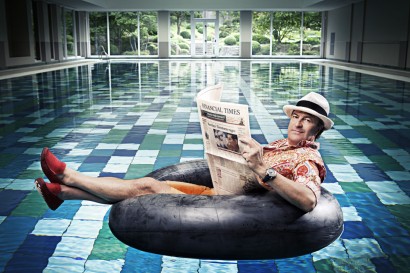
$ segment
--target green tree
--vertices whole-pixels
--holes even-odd
[[[176,12],[172,12],[171,21],[171,23],[174,23],[175,21],[177,28],[177,35],[180,35],[181,31],[181,27],[182,23],[183,22],[188,18],[190,18],[190,12],[184,11],[174,11]]]
[[[275,39],[278,43],[282,43],[285,38],[290,38],[290,34],[295,31],[298,31],[301,23],[300,19],[301,13],[299,12],[273,12],[272,15],[273,19],[272,24],[272,34]],[[270,29],[271,23],[271,13],[267,12],[260,12],[255,14],[254,22],[256,23],[254,27],[254,32],[263,36],[265,32]]]

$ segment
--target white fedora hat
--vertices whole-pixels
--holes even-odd
[[[299,100],[296,105],[284,105],[283,110],[288,117],[290,118],[294,110],[302,111],[313,115],[319,118],[324,122],[324,126],[326,130],[330,129],[334,123],[328,116],[330,111],[330,107],[328,102],[326,98],[319,94],[314,92],[310,92]]]

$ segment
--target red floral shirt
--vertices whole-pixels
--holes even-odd
[[[320,196],[320,185],[323,181],[326,175],[326,170],[320,154],[318,151],[319,147],[319,143],[308,141],[302,141],[296,146],[289,146],[287,139],[282,139],[271,143],[263,148],[264,152],[263,159],[279,173],[289,179],[306,186],[312,190],[316,197],[316,201]]]

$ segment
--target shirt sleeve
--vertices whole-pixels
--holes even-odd
[[[316,199],[316,201],[319,199],[321,191],[320,187],[321,181],[320,175],[319,174],[319,170],[315,163],[311,161],[305,161],[296,166],[296,167],[293,171],[293,173],[294,181],[301,184],[306,186],[307,187],[312,190],[315,195]]]

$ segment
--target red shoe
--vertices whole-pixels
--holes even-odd
[[[48,206],[51,210],[55,210],[64,202],[62,199],[58,198],[56,194],[59,194],[57,193],[58,192],[54,193],[47,187],[50,186],[53,184],[54,188],[54,192],[55,191],[61,192],[61,188],[59,184],[53,183],[47,183],[41,178],[37,178],[35,181],[36,188],[37,190],[42,196]],[[55,188],[57,185],[59,187]]]
[[[66,163],[62,162],[56,157],[51,152],[46,146],[42,151],[41,156],[41,164],[42,170],[49,180],[50,182],[52,181],[57,183],[62,184],[62,183],[61,179],[56,175],[63,173],[66,167]]]

